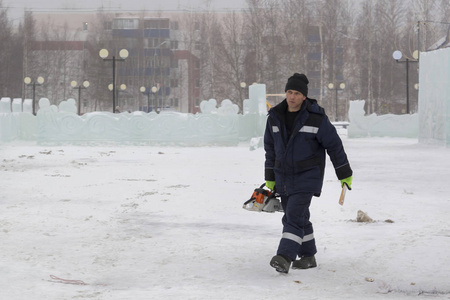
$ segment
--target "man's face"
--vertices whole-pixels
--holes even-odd
[[[306,98],[301,92],[294,90],[287,90],[286,93],[286,98],[288,106],[288,110],[291,112],[299,111],[303,102]]]

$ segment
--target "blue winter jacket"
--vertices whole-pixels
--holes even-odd
[[[326,158],[325,153],[326,149],[335,169],[338,179],[343,179],[352,175],[352,170],[350,166],[340,138],[335,128],[329,120],[323,109],[318,105],[316,100],[307,98],[304,102],[291,130],[291,137],[287,137],[287,130],[285,124],[285,117],[288,106],[286,100],[269,110],[264,139],[265,159],[265,180],[276,182],[276,191],[282,195],[288,195],[300,192],[312,192],[316,196],[320,196],[323,183]]]

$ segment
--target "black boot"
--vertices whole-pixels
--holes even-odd
[[[291,260],[283,255],[277,255],[273,257],[270,262],[270,266],[271,266],[276,269],[277,272],[284,273],[288,274],[291,263]]]
[[[311,257],[301,257],[300,260],[295,260],[292,265],[292,268],[295,269],[307,269],[317,267],[317,264],[314,256],[309,256]]]

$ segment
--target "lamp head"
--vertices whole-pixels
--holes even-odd
[[[99,51],[99,55],[102,59],[106,59],[109,55],[109,53],[107,49],[102,49]]]
[[[398,50],[397,50],[393,52],[393,58],[396,60],[400,60],[402,57],[402,52]]]
[[[122,59],[126,59],[129,55],[129,54],[128,50],[124,49],[122,49],[121,51],[120,49],[119,55]]]

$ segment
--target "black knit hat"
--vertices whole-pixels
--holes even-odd
[[[288,79],[285,89],[285,93],[288,90],[295,90],[300,92],[305,96],[307,96],[308,92],[308,85],[309,81],[306,76],[307,75],[296,73]]]

